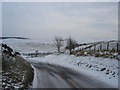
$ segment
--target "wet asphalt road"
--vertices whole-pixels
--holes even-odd
[[[99,81],[94,79],[94,78],[89,77],[81,73],[81,74],[75,71],[65,68],[58,66],[51,65],[47,64],[43,64],[39,63],[39,64],[32,63],[32,64],[34,68],[35,74],[34,72],[34,77],[33,84],[32,88],[111,88],[111,87],[102,82]]]

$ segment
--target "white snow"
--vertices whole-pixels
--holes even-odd
[[[87,47],[89,47],[89,46],[93,46],[91,47],[91,50],[94,50],[95,47],[96,47],[96,50],[99,50],[100,49],[100,45],[102,45],[101,49],[102,48],[102,50],[106,50],[107,49],[107,44],[109,42],[109,50],[111,50],[114,49],[117,50],[117,43],[119,42],[117,40],[114,40],[114,41],[106,41],[107,42],[103,41],[103,42],[97,43],[98,42],[88,43],[87,45],[83,45],[75,48],[75,50],[84,49],[87,48],[86,50],[89,50],[90,48],[87,48]],[[95,43],[96,45],[94,45]],[[94,46],[96,46],[94,47]]]
[[[43,57],[28,58],[25,56],[23,56],[27,61],[37,63],[41,63],[52,64],[60,66],[69,68],[77,71],[81,73],[83,73],[94,78],[106,83],[112,86],[113,87],[117,88],[118,86],[118,68],[119,70],[118,64],[118,60],[114,59],[98,57],[90,56],[82,56],[78,57],[71,55],[63,54],[59,55],[55,55],[54,54],[50,55]],[[33,40],[25,40],[5,39],[7,40],[3,40],[3,44],[4,43],[8,45],[16,51],[20,52],[21,53],[31,53],[36,51],[37,49],[40,52],[55,52],[57,49],[54,44],[54,42],[50,41]],[[78,48],[77,46],[76,51]],[[84,48],[84,46],[81,47]],[[64,47],[61,48],[64,49]],[[96,47],[97,49],[97,46]]]
[[[38,82],[37,84],[35,80],[37,80],[37,73],[36,75],[37,70],[34,68],[35,67],[31,65],[34,70],[34,79],[32,83],[32,85],[33,87],[31,88],[36,88],[38,84]],[[39,85],[41,85],[40,83]]]
[[[118,86],[118,60],[106,58],[98,58],[91,56],[87,56],[83,57],[83,56],[78,57],[71,55],[72,56],[63,54],[61,55],[49,55],[45,57],[27,58],[24,57],[27,61],[37,63],[44,63],[49,64],[56,65],[69,68],[79,72],[85,74],[101,81],[106,83],[107,84],[112,86],[113,87],[117,88]],[[104,69],[102,68],[107,68],[103,71],[100,70],[102,69]],[[112,75],[113,74],[115,75]]]
[[[15,49],[13,50],[21,53],[35,52],[37,50],[40,52],[55,52],[56,51],[56,47],[55,46],[53,43],[53,41],[49,42],[51,41],[36,40],[27,39],[23,40],[19,39],[21,40],[15,39],[5,39],[5,41],[4,39],[2,43],[4,43],[8,45],[12,48]]]

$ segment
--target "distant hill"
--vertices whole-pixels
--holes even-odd
[[[9,38],[18,39],[28,39],[30,38],[20,37],[0,37],[0,39],[11,39]]]

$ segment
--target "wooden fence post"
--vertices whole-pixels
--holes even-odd
[[[91,51],[91,47],[90,46],[89,51]]]
[[[100,44],[100,51],[102,51],[102,44]]]
[[[96,51],[96,45],[94,45],[94,51]]]
[[[119,50],[118,51],[119,47],[118,43],[117,42],[117,53]]]
[[[107,42],[107,52],[109,49],[109,42]]]

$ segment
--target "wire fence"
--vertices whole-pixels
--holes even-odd
[[[83,51],[81,50],[94,51],[99,51],[104,52],[102,51],[115,52],[119,52],[120,50],[120,43],[117,42],[119,41],[110,41],[112,42],[107,42],[97,43],[86,45],[78,47],[77,51],[78,50]]]

